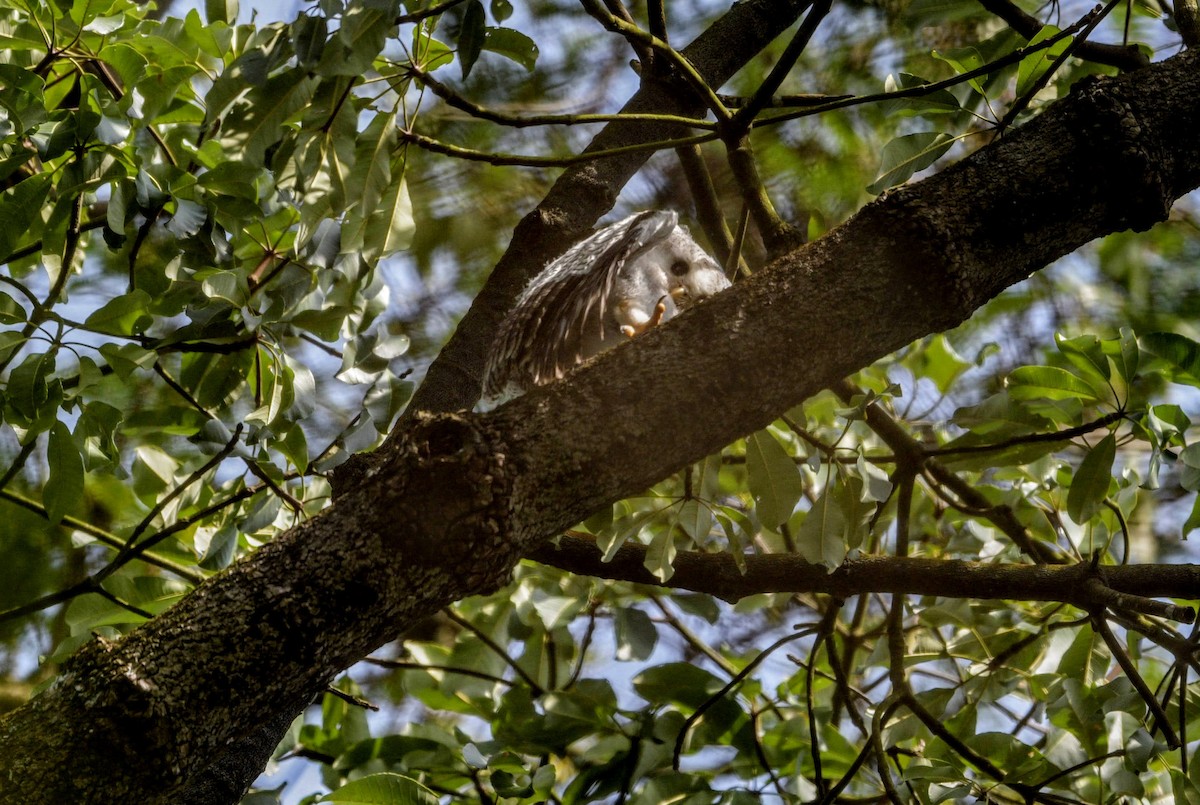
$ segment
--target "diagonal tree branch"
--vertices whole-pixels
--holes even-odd
[[[612,207],[618,192],[650,156],[639,152],[574,165],[562,173],[540,205],[519,222],[510,245],[450,340],[430,367],[424,383],[416,390],[409,409],[413,411],[451,411],[471,408],[479,398],[482,370],[487,350],[498,323],[524,285],[552,258],[562,252]],[[709,86],[719,88],[743,65],[789,27],[809,4],[804,0],[750,0],[738,4],[680,52]],[[656,113],[703,117],[704,105],[690,93],[670,84],[649,79],[625,106],[622,113]],[[608,124],[584,152],[599,151],[645,142],[666,141],[687,133],[676,126],[632,121]]]
[[[1120,78],[1081,82],[1074,93],[1007,137],[926,180],[888,193],[825,237],[787,255],[738,285],[574,371],[569,383],[536,389],[484,417],[485,425],[529,453],[550,458],[545,467],[523,467],[519,482],[532,486],[517,525],[539,536],[563,531],[607,503],[635,494],[747,433],[765,427],[782,412],[842,378],[922,336],[957,326],[988,300],[1063,255],[1106,233],[1127,229],[1142,230],[1167,217],[1172,201],[1200,184],[1200,142],[1183,134],[1200,126],[1200,106],[1187,93],[1200,87],[1196,56],[1184,54],[1155,67]],[[560,509],[563,466],[588,479],[564,511]],[[593,433],[597,422],[612,423],[620,432]]]
[[[1107,64],[1125,70],[1136,70],[1145,66],[1150,62],[1137,46],[1131,45],[1117,45],[1104,43],[1084,42],[1077,50],[1077,56],[1102,64]],[[980,0],[980,5],[989,12],[997,16],[1023,37],[1030,39],[1040,31],[1043,26],[1042,22],[1022,9],[1010,0]]]
[[[1142,229],[1165,217],[1173,201],[1200,183],[1200,57],[1189,53],[1122,78],[1081,82],[1074,93],[1007,137],[929,179],[883,196],[828,236],[790,254],[740,284],[584,366],[559,384],[538,389],[488,414],[413,415],[364,477],[324,511],[200,586],[179,604],[117,642],[90,642],[65,665],[61,680],[0,721],[0,751],[8,773],[0,776],[0,802],[217,802],[200,794],[219,779],[232,791],[252,780],[233,754],[264,745],[264,724],[281,724],[300,711],[339,671],[451,601],[497,588],[518,558],[605,505],[632,494],[777,417],[821,388],[925,334],[953,326],[1005,288],[1093,238],[1119,229]]]

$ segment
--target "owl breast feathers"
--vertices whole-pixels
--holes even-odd
[[[546,266],[525,288],[501,328],[489,354],[484,376],[484,396],[493,399],[556,380],[576,364],[673,316],[691,302],[714,294],[730,285],[720,266],[693,240],[674,212],[646,211],[600,229]]]

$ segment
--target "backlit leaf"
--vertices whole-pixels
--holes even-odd
[[[66,425],[58,421],[49,431],[47,454],[49,473],[43,492],[43,500],[49,521],[57,524],[66,513],[79,507],[83,499],[84,469],[79,451]]]
[[[1068,492],[1067,503],[1068,514],[1075,523],[1083,524],[1094,516],[1107,496],[1112,479],[1112,468],[1116,451],[1116,440],[1114,434],[1109,434],[1088,452],[1076,471]]]
[[[768,431],[759,431],[746,438],[746,456],[749,490],[754,500],[758,518],[767,528],[776,529],[790,517],[803,492],[803,482],[796,464],[774,437]]]
[[[1008,377],[1008,389],[1010,396],[1017,400],[1044,399],[1056,400],[1077,399],[1092,401],[1098,399],[1095,390],[1087,382],[1075,375],[1061,368],[1044,366],[1022,366],[1010,373]]]
[[[427,788],[411,778],[392,773],[377,773],[352,781],[321,798],[321,802],[341,803],[341,805],[436,805],[439,801],[436,795]]]

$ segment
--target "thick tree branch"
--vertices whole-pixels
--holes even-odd
[[[638,492],[747,433],[765,427],[782,412],[855,371],[925,335],[957,326],[988,300],[1063,255],[1104,234],[1125,229],[1143,229],[1166,218],[1173,200],[1200,184],[1200,141],[1185,135],[1200,126],[1200,73],[1195,55],[1184,54],[1158,66],[1119,78],[1088,81],[1026,126],[937,175],[885,195],[821,239],[792,252],[738,285],[577,369],[567,382],[537,389],[485,416],[486,425],[540,461],[521,465],[517,478],[523,505],[513,528],[538,540],[572,526],[606,504]],[[587,479],[575,497],[561,493],[565,470]]]
[[[1125,70],[1136,70],[1145,66],[1150,62],[1137,46],[1131,45],[1116,45],[1104,43],[1085,42],[1077,49],[1076,56],[1098,63],[1110,65]],[[1043,23],[1034,16],[1029,14],[1009,0],[979,0],[984,9],[1000,18],[1019,34],[1027,39],[1031,39],[1042,29]]]
[[[1017,565],[902,557],[866,556],[850,559],[832,572],[824,566],[810,563],[794,553],[745,556],[746,570],[743,574],[729,554],[679,553],[673,563],[675,574],[664,584],[645,568],[646,549],[641,544],[624,544],[610,562],[602,562],[603,553],[588,535],[565,534],[554,544],[542,544],[525,557],[577,574],[704,593],[732,603],[746,596],[762,593],[821,593],[843,599],[869,592],[959,598],[1066,602],[1084,609],[1106,606],[1119,600],[1128,607],[1132,598],[1192,598],[1200,587],[1200,565],[1133,565],[1092,567],[1088,562],[1068,565]],[[1163,605],[1171,608],[1152,613],[1191,624],[1196,612],[1189,607]]]
[[[339,671],[454,599],[495,589],[519,557],[605,505],[632,494],[769,422],[821,388],[925,334],[953,326],[1000,291],[1095,237],[1124,228],[1144,228],[1165,217],[1173,200],[1200,184],[1200,61],[1191,52],[1126,77],[1088,82],[1024,127],[933,178],[885,195],[838,229],[666,324],[580,368],[562,383],[537,389],[487,415],[413,416],[379,460],[327,510],[208,581],[173,608],[117,642],[92,642],[71,659],[57,683],[0,721],[0,749],[8,774],[0,776],[0,802],[203,802],[198,788],[227,773],[230,748],[245,746],[270,720],[279,723],[299,712]],[[47,745],[71,762],[49,762]],[[570,209],[590,209],[590,197]],[[1169,567],[1138,572],[1171,574]]]
[[[649,153],[639,152],[574,165],[561,175],[540,205],[517,225],[510,247],[473,303],[450,342],[442,350],[412,399],[410,410],[451,411],[471,408],[479,398],[482,370],[487,350],[498,323],[522,288],[550,259],[564,251],[612,207],[618,192],[647,160]],[[720,87],[741,67],[791,25],[809,4],[803,0],[750,0],[738,4],[680,52],[709,86]],[[703,117],[703,104],[676,85],[648,80],[623,109],[621,113],[656,113]],[[642,122],[620,122],[607,125],[587,147],[588,152],[675,138],[684,133],[678,127]]]

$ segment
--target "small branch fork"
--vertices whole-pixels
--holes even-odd
[[[834,691],[832,724],[839,724],[841,712],[864,738],[864,748],[850,767],[833,780],[823,777],[819,734],[810,735],[818,803],[835,803],[872,756],[882,794],[895,803],[910,801],[916,794],[902,783],[904,749],[885,745],[885,730],[906,712],[965,764],[964,778],[981,794],[1000,786],[1029,802],[1062,802],[1049,788],[1068,777],[1125,753],[1119,750],[1087,759],[1070,769],[1032,781],[1010,779],[1010,771],[958,735],[946,713],[935,710],[913,684],[913,674],[937,673],[912,662],[911,639],[920,632],[941,643],[948,659],[956,656],[939,631],[907,615],[907,595],[1067,603],[1087,613],[1082,619],[1062,620],[1063,606],[1051,606],[1036,616],[1042,628],[989,657],[988,673],[1019,667],[1019,658],[1056,630],[1090,628],[1146,706],[1149,731],[1160,734],[1166,746],[1185,752],[1187,675],[1200,670],[1196,640],[1178,633],[1168,622],[1197,623],[1196,609],[1159,598],[1192,598],[1200,587],[1200,566],[1102,566],[1099,553],[1081,562],[1033,538],[1008,507],[998,507],[938,461],[949,452],[920,444],[876,402],[861,407],[866,422],[893,451],[896,516],[895,557],[859,556],[830,572],[790,554],[745,556],[741,572],[728,554],[678,554],[669,586],[711,594],[731,602],[756,593],[793,592],[805,605],[825,610],[820,627],[802,626],[765,648],[687,718],[675,741],[674,765],[679,768],[692,729],[715,704],[734,693],[768,655],[794,640],[809,638],[807,659],[793,659],[806,674],[802,693],[813,731],[816,727],[817,653],[824,647]],[[1033,565],[1003,565],[909,557],[910,513],[918,479],[955,506],[989,520],[1034,559]],[[558,547],[544,546],[528,557],[577,573],[664,587],[644,566],[646,550],[626,543],[609,563],[600,563],[600,552],[590,536],[573,531],[560,539]],[[1157,692],[1145,679],[1113,625],[1150,640],[1175,658]],[[886,647],[887,674],[870,686],[886,683],[888,690],[881,701],[854,685],[846,670],[862,664],[855,655],[881,640]],[[1067,441],[1117,424],[1126,414],[1119,411],[1068,431],[1027,437],[1021,441]],[[1043,731],[1036,703],[1026,714],[1011,713],[1015,733]],[[833,388],[847,404],[862,397],[862,391],[846,382]],[[952,663],[946,681],[965,688],[970,677]],[[838,621],[845,601],[858,599],[848,625]],[[970,450],[1002,450],[1016,445],[1011,441]],[[763,760],[764,773],[777,783],[774,766]],[[876,717],[868,723],[863,710],[874,707]],[[759,707],[751,705],[757,736]],[[870,626],[869,612],[884,613]],[[811,597],[814,592],[830,596],[827,602]],[[1169,706],[1177,694],[1179,707]]]
[[[678,557],[670,586],[706,592],[731,601],[759,592],[825,593],[831,597],[819,627],[803,626],[763,649],[685,719],[674,749],[674,766],[678,770],[692,728],[712,707],[735,692],[774,651],[796,640],[811,640],[808,661],[795,660],[805,670],[812,756],[819,802],[835,802],[872,755],[884,794],[893,802],[908,801],[889,761],[899,769],[902,750],[884,745],[884,729],[905,710],[971,768],[967,776],[983,791],[1002,783],[1029,802],[1059,801],[1042,790],[1060,778],[1060,774],[1032,783],[1006,781],[1006,771],[960,738],[924,701],[913,686],[907,637],[922,626],[906,618],[906,595],[1064,602],[1088,612],[1087,619],[1066,624],[1049,621],[1062,607],[1049,607],[1044,630],[994,662],[998,667],[1053,629],[1090,625],[1145,702],[1154,726],[1172,747],[1180,746],[1184,723],[1182,706],[1178,732],[1171,726],[1165,706],[1146,683],[1109,624],[1110,620],[1147,635],[1178,658],[1166,695],[1185,690],[1187,670],[1196,666],[1195,645],[1155,619],[1195,623],[1195,609],[1155,600],[1154,596],[1189,597],[1200,585],[1200,568],[1103,568],[1096,562],[1075,562],[1057,547],[1035,540],[1010,507],[996,506],[938,460],[939,452],[920,445],[876,404],[865,408],[867,422],[894,451],[897,511],[896,556],[854,558],[832,573],[790,555],[749,556],[741,573],[730,556],[689,554]],[[721,261],[731,267],[738,262],[738,248],[716,211],[712,186],[698,148],[700,142],[721,139],[742,194],[743,208],[771,246],[785,244],[787,233],[757,175],[749,140],[751,128],[883,98],[804,99],[801,110],[761,119],[831,6],[828,0],[815,2],[768,78],[748,100],[720,97],[669,43],[662,3],[650,3],[648,30],[641,30],[619,0],[581,0],[584,8],[607,29],[626,38],[639,60],[643,79],[675,79],[696,94],[716,123],[686,122],[709,132],[636,148],[676,148]],[[986,518],[1036,563],[1004,566],[909,558],[910,511],[919,479],[950,505]],[[843,710],[867,741],[848,771],[832,784],[823,777],[815,711],[816,654],[824,647],[836,690],[835,711]],[[624,545],[610,563],[600,564],[599,551],[587,535],[570,533],[556,547],[542,546],[529,557],[574,572],[660,585],[644,568],[645,549]],[[1115,2],[1055,37],[1007,56],[1006,65],[1081,31],[1067,54],[1130,67],[1146,62],[1137,49],[1093,44],[1086,39]],[[860,705],[868,694],[852,687],[846,672],[869,637],[884,639],[887,649],[886,694],[869,724]],[[586,121],[501,118],[421,78],[450,105],[476,117],[515,126]],[[1004,0],[980,1],[1028,38],[1041,29],[1041,24]],[[1122,411],[1071,432],[1047,435],[1045,439],[1067,440],[1117,423]],[[944,84],[908,89],[887,96],[927,94],[996,69],[995,63]],[[495,155],[478,157],[497,164],[550,164],[550,160]],[[848,597],[857,597],[851,629],[839,625],[838,615]],[[872,608],[882,608],[886,615],[870,635],[864,625]],[[452,148],[405,133],[412,143],[449,154]],[[782,793],[780,782],[759,745],[763,770]],[[1011,107],[1000,128],[1011,122],[1033,93]],[[846,384],[836,390],[846,399],[859,392]],[[1018,732],[1034,718],[1032,713],[1015,720]],[[1105,760],[1093,757],[1063,775]],[[886,605],[871,596],[892,593]],[[1158,587],[1145,584],[1153,574]]]

